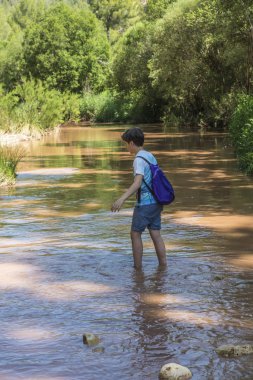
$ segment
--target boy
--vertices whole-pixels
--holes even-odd
[[[144,142],[144,134],[140,128],[135,127],[127,130],[122,135],[122,140],[126,142],[129,153],[135,156],[133,164],[134,172],[134,180],[132,184],[120,198],[114,202],[111,208],[111,212],[119,211],[124,202],[132,195],[139,190],[139,194],[133,215],[131,230],[131,235],[134,265],[135,269],[141,269],[142,265],[143,245],[141,235],[147,226],[150,235],[153,241],[159,263],[159,265],[164,267],[167,265],[165,245],[160,234],[161,224],[161,215],[162,207],[155,199],[144,183],[143,180],[151,187],[151,183],[152,175],[148,163],[140,157],[143,157],[153,164],[157,163],[154,156],[143,148]]]

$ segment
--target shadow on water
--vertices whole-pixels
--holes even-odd
[[[160,271],[148,235],[144,233],[144,272],[133,271],[129,237],[133,200],[129,200],[119,214],[113,214],[109,211],[111,203],[132,181],[132,159],[119,139],[124,127],[110,126],[92,128],[64,127],[59,134],[45,137],[42,141],[29,142],[29,155],[20,163],[17,186],[9,191],[1,189],[0,257],[1,325],[0,343],[2,348],[0,363],[1,379],[86,380],[109,379],[157,379],[160,367],[167,362],[177,362],[190,367],[194,380],[252,380],[253,364],[249,357],[225,360],[214,353],[217,346],[228,343],[253,343],[252,266],[253,207],[252,200],[253,182],[238,171],[231,149],[226,148],[226,134],[170,131],[165,132],[161,126],[143,126],[146,133],[146,147],[154,152],[173,183],[176,191],[176,202],[163,212],[163,233],[168,254],[169,268]],[[98,334],[102,340],[98,347],[87,347],[82,344],[82,334],[87,331]]]

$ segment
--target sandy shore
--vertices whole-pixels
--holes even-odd
[[[60,127],[60,125],[56,127],[46,131],[42,131],[42,132],[36,130],[31,132],[12,133],[8,133],[0,132],[0,145],[11,146],[15,145],[32,140],[39,140],[44,136],[58,131]]]
[[[5,134],[0,134],[0,144],[3,145],[13,145],[18,144],[25,141],[28,141],[35,138],[33,137],[35,136],[23,134],[22,133],[16,134],[7,134],[3,133]],[[37,136],[36,138],[38,138]]]

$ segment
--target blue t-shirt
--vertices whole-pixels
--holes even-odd
[[[134,176],[138,174],[139,174],[143,175],[144,179],[149,186],[152,187],[151,183],[152,179],[152,176],[150,168],[148,163],[141,158],[138,158],[138,156],[141,156],[148,160],[149,162],[153,164],[157,164],[157,162],[154,156],[149,152],[144,150],[140,150],[135,157],[133,164]],[[140,202],[137,201],[136,205],[140,206],[143,205],[156,204],[157,202],[149,190],[144,183],[145,182],[142,182],[141,189],[141,193]]]

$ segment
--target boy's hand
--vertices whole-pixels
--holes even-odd
[[[119,211],[124,201],[120,198],[114,202],[111,207],[111,211],[114,212]]]
[[[134,179],[134,181],[132,184],[121,197],[112,204],[111,210],[112,212],[119,211],[123,203],[132,195],[139,189],[142,183],[143,175],[139,174],[137,174]]]

